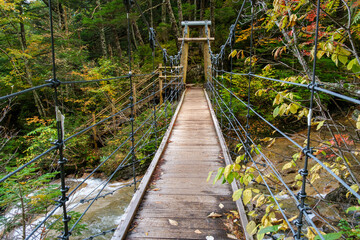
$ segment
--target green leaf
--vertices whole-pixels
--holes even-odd
[[[235,177],[235,173],[234,172],[230,172],[230,173],[226,179],[230,185],[232,183]]]
[[[349,70],[353,70],[352,69],[354,65],[357,61],[355,57],[354,59],[349,62],[347,66],[348,71]]]
[[[349,207],[346,211],[346,213],[349,213],[351,211],[360,211],[360,206],[351,206],[353,207]]]
[[[273,116],[274,118],[277,117],[279,113],[279,109],[280,109],[278,105],[274,110],[273,112]]]
[[[224,171],[224,168],[222,167],[220,168],[219,168],[216,176],[213,182],[214,185],[221,177]]]
[[[239,189],[235,191],[232,196],[234,202],[235,201],[236,201],[241,198],[243,190],[244,189]]]
[[[332,60],[336,65],[337,67],[338,65],[338,55],[337,54],[333,54],[331,58]]]
[[[276,232],[278,230],[280,225],[276,225],[274,226],[270,226],[263,228],[259,230],[258,234],[265,234],[271,232],[269,233]]]
[[[210,171],[209,173],[206,181],[209,182],[210,178],[211,178],[212,174],[214,171]]]
[[[348,57],[347,56],[339,55],[338,57],[339,61],[345,65],[346,65],[347,61],[348,61]]]
[[[321,236],[326,240],[336,240],[340,238],[341,238],[342,234],[343,233],[337,232],[339,233],[331,233],[324,235]],[[321,239],[319,235],[318,234],[315,238],[315,240],[319,240]]]

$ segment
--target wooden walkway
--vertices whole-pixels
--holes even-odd
[[[203,90],[199,88],[188,89],[165,151],[154,174],[150,187],[141,204],[138,212],[133,222],[132,228],[126,239],[204,239],[208,236],[212,236],[216,239],[228,239],[223,221],[227,217],[222,213],[237,209],[231,198],[232,192],[229,185],[217,183],[215,186],[205,181],[210,171],[215,171],[224,165],[221,149]],[[213,212],[222,214],[223,218],[210,218],[206,217]]]

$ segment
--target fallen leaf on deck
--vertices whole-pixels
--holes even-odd
[[[178,226],[178,222],[174,220],[170,219],[168,219],[170,224],[174,226]]]
[[[214,240],[214,237],[212,236],[206,236],[206,240]]]
[[[227,237],[230,239],[237,239],[236,236],[235,236],[232,234],[227,234]]]
[[[148,236],[148,232],[146,232],[145,235]]]
[[[198,234],[199,234],[203,233],[201,231],[197,229],[198,230],[193,231]]]
[[[219,206],[221,209],[225,207],[224,206],[221,202],[219,205]]]
[[[152,189],[152,191],[159,191],[161,189],[159,188],[156,188]]]
[[[208,217],[211,218],[209,217],[215,218],[222,217],[222,214],[217,213],[213,212],[211,213],[206,217]]]

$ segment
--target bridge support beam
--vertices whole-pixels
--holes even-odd
[[[211,21],[184,21],[181,23],[183,27],[183,32],[184,38],[179,38],[178,41],[182,42],[184,39],[184,44],[182,49],[181,64],[183,67],[183,80],[186,85],[186,80],[188,64],[188,60],[189,42],[203,42],[204,62],[204,67],[205,79],[211,79],[211,62],[209,50],[210,49],[209,42],[215,39],[210,37],[210,31]],[[199,27],[203,29],[199,32],[205,37],[190,38],[190,27]]]
[[[184,41],[184,44],[182,49],[181,62],[181,66],[183,66],[183,81],[185,85],[186,83],[187,70],[188,64],[188,57],[189,43],[188,41]],[[183,34],[185,38],[188,38],[190,34],[189,35],[189,30],[188,26],[184,26],[183,29]],[[185,31],[187,33],[184,35]]]

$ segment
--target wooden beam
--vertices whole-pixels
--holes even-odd
[[[188,57],[189,43],[185,41],[182,49],[181,62],[181,66],[183,66],[183,81],[185,85],[186,83],[187,72],[188,62]],[[190,30],[189,27],[185,26],[183,28],[183,34],[187,31],[185,35],[185,38],[189,38],[190,34]]]
[[[128,230],[132,221],[136,214],[137,210],[146,191],[148,185],[150,181],[152,175],[164,151],[169,139],[176,120],[181,108],[184,98],[186,91],[185,90],[175,112],[175,113],[166,132],[158,149],[154,157],[143,178],[138,188],[131,201],[124,214],[125,217],[122,219],[113,236],[111,240],[121,240],[125,239]]]
[[[206,98],[211,114],[215,128],[216,131],[218,136],[218,139],[220,143],[222,149],[223,155],[226,165],[233,164],[233,161],[232,161],[227,147],[225,143],[225,140],[221,131],[221,129],[212,106],[209,98],[204,88],[204,91]],[[242,229],[243,227],[243,232],[245,235],[245,239],[248,240],[253,240],[253,237],[247,232],[246,227],[248,223],[248,221],[243,203],[241,199],[240,197],[240,199],[236,201],[236,203],[238,210],[240,218]],[[235,181],[233,181],[231,185],[233,192],[237,191],[239,188]]]
[[[207,38],[178,38],[178,41],[181,42],[184,40],[186,42],[207,42]],[[210,41],[214,41],[215,39],[214,37],[210,37],[209,39]]]
[[[166,66],[167,67],[163,66],[159,66],[159,69],[180,69],[184,67],[182,66],[172,66],[174,67]]]
[[[169,75],[165,76],[159,76],[159,78],[180,78],[183,76],[181,75]]]

